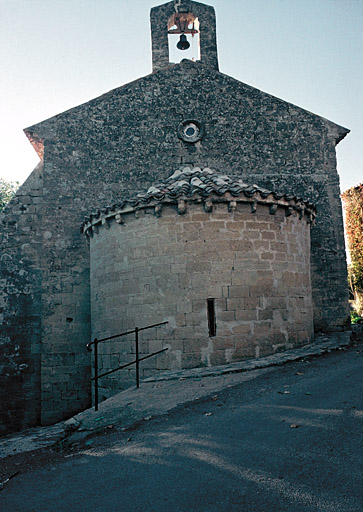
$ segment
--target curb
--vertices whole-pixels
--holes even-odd
[[[247,371],[264,368],[271,366],[279,366],[291,361],[294,361],[308,357],[316,356],[351,345],[351,339],[352,331],[346,331],[337,333],[321,335],[315,338],[313,343],[305,346],[264,357],[211,368],[206,367],[187,370],[172,371],[164,372],[160,375],[144,379],[143,382],[158,382],[168,380],[177,380],[181,378],[189,378],[213,376],[225,375],[227,374]]]
[[[163,410],[158,410],[150,416],[150,412],[131,407],[132,401],[124,404],[117,403],[117,396],[126,397],[127,392],[131,397],[135,389],[130,388],[101,403],[101,409],[103,404],[104,412],[93,413],[92,408],[78,414],[66,421],[47,427],[39,427],[27,430],[20,433],[3,437],[0,441],[0,460],[11,455],[47,448],[54,446],[67,447],[85,442],[90,437],[122,423],[121,431],[133,428],[154,416],[167,414],[174,406],[167,407]],[[164,372],[160,375],[142,380],[142,383],[156,383],[164,381],[174,381],[173,385],[177,385],[176,380],[199,379],[206,377],[213,377],[224,376],[277,366],[281,366],[289,362],[301,360],[306,358],[319,356],[337,350],[341,350],[351,345],[353,340],[352,331],[346,331],[337,333],[319,335],[312,344],[295,349],[275,354],[258,359],[249,360],[211,368],[204,367],[185,370]],[[184,400],[178,405],[194,399],[189,397],[189,400]]]

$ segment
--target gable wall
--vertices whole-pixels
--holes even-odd
[[[192,164],[211,167],[242,178],[247,182],[295,194],[316,203],[318,210],[317,224],[312,231],[313,280],[316,330],[340,327],[347,319],[345,277],[346,267],[338,176],[336,170],[335,145],[338,133],[328,121],[200,65],[186,62],[140,80],[113,92],[77,110],[77,115],[72,120],[65,115],[57,129],[63,139],[65,131],[79,168],[87,167],[88,181],[96,183],[101,180],[108,191],[96,198],[94,206],[102,207],[124,195],[123,189],[134,191],[143,190],[156,180],[167,177],[171,171],[183,164]],[[184,119],[195,118],[205,123],[205,135],[202,141],[192,145],[179,141],[176,136],[178,124]],[[87,141],[80,131],[81,126],[88,135]],[[127,182],[120,187],[118,180]]]
[[[37,229],[42,232],[41,266],[43,275],[42,298],[42,382],[41,415],[43,424],[57,421],[89,404],[89,355],[85,347],[90,338],[89,295],[89,258],[87,242],[78,230],[86,214],[111,204],[128,194],[146,190],[153,183],[167,177],[180,165],[191,164],[213,168],[252,183],[295,194],[316,203],[318,208],[317,224],[312,231],[312,280],[315,308],[315,329],[340,329],[347,317],[345,282],[345,259],[338,179],[336,171],[334,140],[338,136],[325,120],[243,84],[202,65],[184,62],[130,84],[27,130],[30,135],[45,140],[43,183],[43,219],[33,219]],[[197,119],[205,124],[205,137],[193,146],[177,138],[178,124],[185,119]]]

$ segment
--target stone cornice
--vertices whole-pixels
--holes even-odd
[[[113,220],[122,225],[124,215],[147,209],[153,209],[156,216],[160,216],[164,205],[175,205],[179,214],[185,214],[189,204],[200,204],[207,213],[211,212],[216,203],[227,203],[229,212],[233,212],[237,207],[237,203],[250,203],[251,213],[255,213],[259,204],[268,205],[270,214],[274,215],[278,208],[284,208],[286,216],[290,216],[294,211],[298,214],[300,219],[304,218],[309,224],[314,221],[316,214],[316,209],[314,205],[293,195],[283,194],[258,187],[257,185],[247,185],[241,180],[235,180],[225,175],[221,175],[208,168],[203,169],[186,167],[176,171],[164,182],[150,187],[147,192],[98,211],[86,218],[81,228],[82,233],[91,236],[102,226],[108,227],[110,221]]]

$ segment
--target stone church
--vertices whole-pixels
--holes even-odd
[[[146,354],[167,346],[169,350],[141,368],[145,377],[163,370],[222,364],[267,354],[312,342],[315,332],[344,330],[348,321],[345,250],[335,147],[350,130],[222,74],[218,67],[215,9],[199,2],[175,0],[151,9],[153,73],[24,130],[41,161],[1,215],[0,317],[1,321],[1,433],[64,419],[91,405],[91,355],[86,346],[94,337],[110,336],[138,326],[167,321],[167,326],[144,335],[141,351]],[[118,342],[104,347],[102,367],[106,369],[133,358],[131,344]],[[196,55],[175,65],[169,59],[169,44],[174,38],[181,54],[193,43]],[[103,399],[130,382],[121,373],[103,384]]]

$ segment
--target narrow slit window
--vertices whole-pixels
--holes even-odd
[[[216,325],[215,304],[215,300],[214,298],[210,298],[208,299],[207,300],[207,308],[208,322],[209,336],[212,337],[216,336]]]

